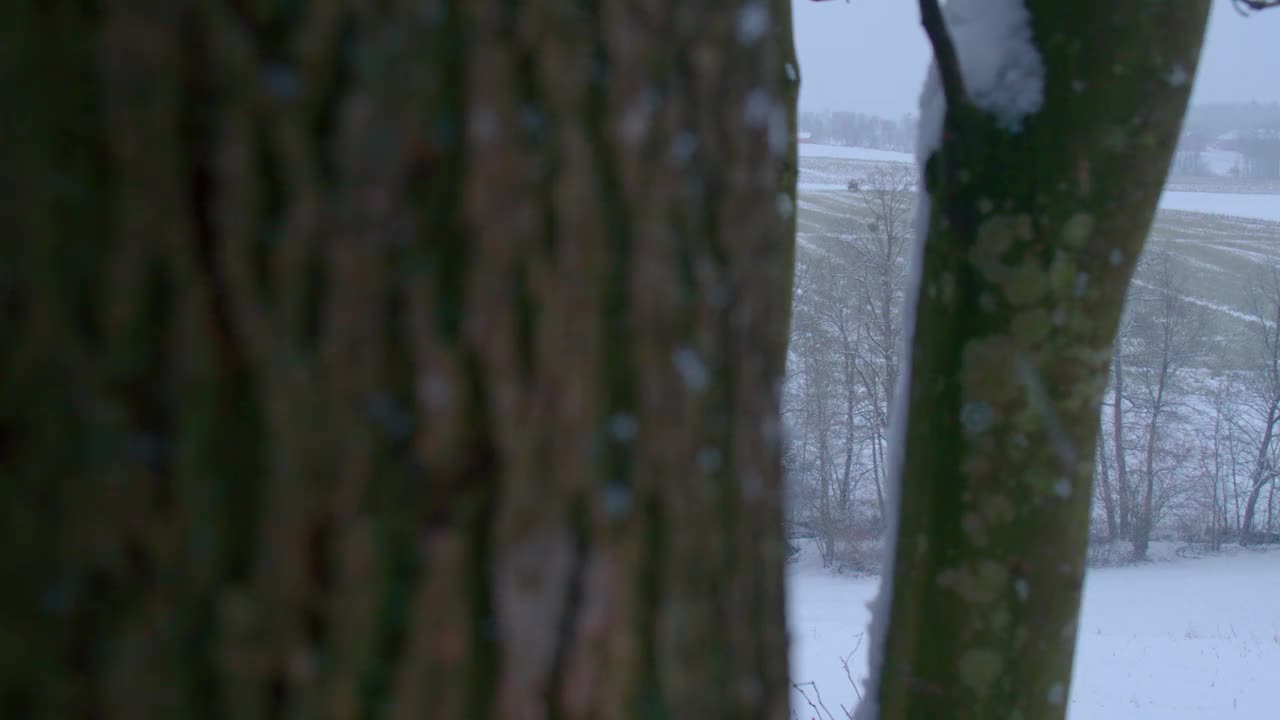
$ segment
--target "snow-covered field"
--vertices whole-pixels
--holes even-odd
[[[1280,192],[1270,193],[1268,186],[1235,178],[1199,178],[1194,185],[1173,183],[1163,195],[1148,247],[1169,251],[1188,268],[1186,296],[1209,312],[1210,332],[1232,346],[1253,331],[1254,296],[1261,269],[1280,262]],[[866,220],[866,206],[857,194],[846,189],[850,178],[861,182],[874,170],[906,166],[911,154],[873,149],[803,144],[800,164],[798,238],[802,250],[820,250],[828,243],[839,242]]]
[[[1198,192],[1167,191],[1161,196],[1160,205],[1162,209],[1189,211],[1274,221],[1280,221],[1280,195],[1271,194],[1216,193]]]
[[[1280,548],[1266,552],[1227,547],[1221,555],[1198,559],[1176,558],[1138,566],[1095,569],[1088,571],[1068,716],[1073,720],[1274,720],[1280,717]],[[859,643],[870,615],[865,607],[877,591],[878,579],[833,576],[808,559],[790,568],[788,583],[789,618],[792,637],[792,678],[795,683],[814,682],[829,710],[841,718],[840,705],[852,709],[857,697],[840,661],[847,656],[850,677],[861,682],[866,672],[866,642]],[[798,693],[792,702],[799,719],[817,717]],[[813,686],[802,686],[814,701]]]
[[[798,153],[801,158],[810,157],[848,159],[884,162],[915,163],[914,153],[858,147],[813,144],[809,143],[799,143],[798,148]]]

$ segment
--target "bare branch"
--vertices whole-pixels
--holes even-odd
[[[1243,16],[1247,16],[1252,11],[1261,11],[1271,8],[1280,7],[1280,0],[1233,0],[1233,5],[1237,11]]]
[[[806,702],[813,710],[816,716],[816,720],[835,720],[835,717],[827,707],[822,699],[820,692],[815,682],[812,681],[804,683],[793,683],[792,687],[799,692]],[[804,685],[812,688],[816,698],[816,704],[803,689]]]
[[[920,0],[921,21],[932,45],[945,99],[949,108],[957,107],[967,102],[967,96],[957,54],[937,0]]]
[[[853,688],[858,699],[861,703],[863,697],[857,682],[853,678],[849,666],[849,660],[858,649],[856,646],[855,649],[841,659],[841,664],[848,681]],[[858,646],[860,646],[862,638],[860,633]]]

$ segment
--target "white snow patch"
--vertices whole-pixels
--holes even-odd
[[[627,413],[616,413],[609,418],[608,423],[609,434],[615,439],[621,442],[628,442],[634,438],[638,432],[639,427],[637,419],[634,415]]]
[[[945,15],[958,55],[968,95],[977,106],[993,114],[1007,130],[1019,131],[1023,119],[1039,110],[1042,104],[1045,70],[1041,55],[1034,45],[1029,14],[1022,0],[950,0],[945,6]]]
[[[762,0],[755,0],[744,5],[739,11],[737,21],[737,39],[740,44],[748,46],[755,45],[764,36],[769,26],[769,12]]]
[[[697,351],[692,348],[686,346],[676,349],[672,356],[673,363],[687,388],[694,391],[702,390],[708,385],[710,378],[708,371]]]
[[[1180,63],[1176,63],[1164,77],[1171,87],[1179,87],[1187,83],[1190,78],[1189,74],[1185,66]]]

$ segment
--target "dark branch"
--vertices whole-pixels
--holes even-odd
[[[1242,15],[1246,15],[1251,11],[1259,11],[1271,8],[1280,7],[1280,0],[1233,0],[1233,4],[1236,10]]]
[[[938,68],[943,92],[948,108],[958,107],[968,101],[956,51],[943,17],[937,0],[920,0],[921,20],[934,50],[935,62]]]

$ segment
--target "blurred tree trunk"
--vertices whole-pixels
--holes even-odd
[[[787,696],[777,406],[788,315],[794,221],[796,71],[787,2],[736,4],[462,0],[306,3],[19,0],[0,29],[0,311],[6,340],[0,370],[0,717],[25,719],[136,718],[786,717]]]
[[[1066,711],[1087,540],[1091,477],[1099,409],[1126,286],[1148,230],[1182,122],[1209,3],[1154,4],[1140,0],[1073,2],[1028,0],[1033,38],[1045,64],[1044,104],[1014,133],[967,100],[947,108],[940,146],[928,159],[924,181],[932,200],[914,333],[896,551],[889,599],[876,702],[868,703],[861,718],[1062,718]]]

